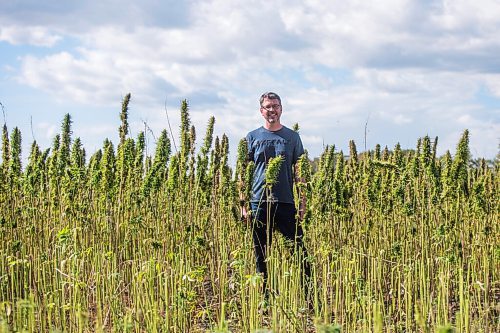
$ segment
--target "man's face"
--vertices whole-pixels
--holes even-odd
[[[278,123],[280,123],[280,115],[281,117],[282,109],[280,103],[278,99],[271,99],[265,98],[261,106],[260,111],[262,115],[267,122],[271,124]]]

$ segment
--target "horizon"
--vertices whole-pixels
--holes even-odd
[[[103,150],[105,141],[108,140],[112,143],[116,155],[119,144],[119,133],[120,123],[116,128],[116,137],[114,140],[107,137],[102,142],[103,146],[99,147],[90,153],[82,142],[82,148],[85,152],[85,163],[88,164],[91,158],[98,150]],[[384,146],[377,144],[371,147],[364,148],[364,142],[360,143],[354,141],[358,156],[375,151],[377,145],[380,145],[380,152],[382,153],[386,147],[391,154],[395,147]],[[333,148],[337,154],[341,152],[345,158],[350,157],[349,150],[338,149],[334,143],[333,145],[324,145],[320,154],[316,156],[311,156],[307,148],[305,148],[309,160],[313,163],[320,158],[327,148]],[[147,140],[148,134],[156,140],[156,135],[150,131],[149,127],[143,131],[146,139],[145,157],[154,157],[156,148],[156,141],[152,144]],[[228,163],[230,167],[236,166],[236,151],[239,142],[232,142],[229,138],[229,156]],[[168,128],[164,128],[167,132],[167,136],[170,142],[171,148],[171,156],[179,152],[176,146],[181,140],[180,136],[174,137]],[[200,146],[203,141],[206,128],[203,128],[201,132],[195,125],[196,135],[196,141],[195,154],[200,154]],[[53,142],[57,135],[61,134],[60,130],[53,137],[49,146],[42,146],[35,140],[27,142],[23,139],[23,145],[30,147],[36,142],[42,152],[46,150],[52,151]],[[27,165],[29,157],[29,150],[22,149],[22,158],[21,160],[23,169]],[[78,137],[73,136],[73,129],[74,121],[71,114],[67,113],[70,117],[71,123],[71,129],[70,133],[71,145]],[[479,160],[484,159],[488,162],[494,162],[498,157],[498,155],[490,159],[482,157],[475,157],[471,155],[470,160]],[[440,159],[449,152],[454,159],[456,149],[452,150],[447,150],[441,154],[438,154],[435,158]],[[417,145],[416,141],[415,147],[400,148],[402,152],[416,151]],[[10,127],[6,124],[9,134],[9,141],[12,130],[18,126]],[[135,141],[138,137],[131,135],[129,127],[129,132],[127,136]],[[214,143],[216,139],[215,133],[211,145],[211,150],[214,149]],[[437,137],[429,137],[432,144]],[[218,139],[222,139],[223,132],[221,136],[217,135]],[[61,131],[64,119],[61,119]],[[439,136],[438,139],[437,150],[439,150]],[[120,114],[118,114],[118,124],[120,121]],[[426,136],[422,136],[417,141],[422,139]],[[458,139],[455,148],[458,148]],[[21,130],[21,137],[24,135]],[[216,117],[214,122],[217,123]],[[130,116],[128,110],[127,115]],[[300,133],[300,127],[298,132]],[[159,135],[161,131],[157,133]],[[1,160],[3,161],[3,155]],[[195,126],[191,123],[190,125]]]

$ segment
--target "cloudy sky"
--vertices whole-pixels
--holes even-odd
[[[349,139],[354,139],[360,152],[365,145],[372,150],[377,143],[391,148],[399,141],[404,148],[414,148],[418,138],[426,135],[439,137],[439,154],[449,149],[453,153],[461,133],[466,129],[470,130],[470,147],[474,157],[494,158],[500,143],[500,0],[386,0],[376,1],[354,0],[184,0],[88,0],[84,1],[34,0],[0,0],[0,98],[9,130],[18,125],[22,132],[26,151],[33,138],[48,149],[65,113],[70,113],[74,119],[73,134],[81,138],[89,154],[100,148],[105,137],[117,142],[121,99],[131,92],[130,119],[132,136],[147,128],[150,147],[162,129],[168,128],[165,104],[175,136],[179,125],[179,105],[182,98],[189,101],[192,119],[201,142],[209,116],[216,116],[216,135],[229,135],[233,155],[239,139],[263,122],[258,111],[258,98],[265,91],[274,91],[282,96],[284,108],[282,122],[290,126],[299,122],[302,139],[311,156],[318,156],[326,145],[335,145],[346,153]]]

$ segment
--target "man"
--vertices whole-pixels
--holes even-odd
[[[273,230],[276,229],[281,232],[286,239],[297,244],[293,248],[302,252],[303,268],[305,276],[309,279],[310,275],[310,268],[308,263],[304,258],[308,257],[303,242],[303,231],[300,222],[304,216],[305,206],[305,195],[300,200],[298,219],[293,197],[293,184],[296,177],[295,165],[299,158],[304,152],[303,146],[298,133],[286,127],[281,124],[282,107],[280,97],[271,91],[262,95],[260,99],[260,112],[265,121],[263,126],[248,133],[246,137],[249,155],[249,160],[255,162],[255,167],[252,190],[252,196],[250,204],[254,247],[258,272],[263,274],[265,288],[267,293],[267,281],[266,250],[271,244]],[[266,170],[269,160],[281,155],[283,158],[276,182],[270,189],[266,189]]]

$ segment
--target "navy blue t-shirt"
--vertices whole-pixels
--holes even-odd
[[[252,202],[266,201],[265,184],[265,176],[267,164],[270,159],[280,155],[284,157],[278,177],[278,182],[274,184],[271,192],[273,200],[283,203],[294,203],[293,192],[293,185],[294,177],[293,166],[304,152],[303,146],[300,137],[298,133],[284,126],[279,130],[273,132],[261,127],[248,133],[246,137],[249,154],[249,160],[255,162],[255,167],[252,191]]]

